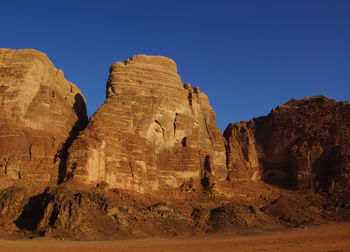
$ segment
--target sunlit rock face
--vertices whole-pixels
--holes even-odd
[[[78,88],[73,84],[65,80],[63,72],[55,68],[45,54],[31,49],[20,50],[0,49],[0,171],[0,179],[18,179],[36,184],[44,184],[57,182],[59,175],[59,167],[61,159],[65,157],[63,152],[59,152],[70,137],[87,123],[87,119],[85,101]]]
[[[260,176],[266,182],[285,188],[304,190],[312,190],[320,192],[340,192],[349,191],[350,186],[350,105],[345,102],[340,102],[321,96],[314,96],[298,100],[293,99],[271,111],[270,115],[254,119],[248,123],[231,124],[224,133],[228,143],[228,161],[231,180],[253,180]]]
[[[240,183],[249,182],[253,182],[257,181],[261,179],[261,166],[259,160],[259,148],[255,140],[254,121],[247,122],[243,121],[239,123],[230,124],[225,131],[224,135],[227,141],[227,164],[229,172],[228,180]]]
[[[109,79],[107,83],[107,98],[105,102],[93,116],[87,128],[82,132],[69,150],[69,158],[67,164],[67,178],[86,183],[108,182],[111,187],[126,189],[141,192],[146,192],[168,188],[178,187],[187,183],[194,183],[208,188],[221,181],[225,181],[227,175],[224,139],[221,132],[215,124],[215,114],[211,108],[206,95],[188,84],[183,85],[177,71],[175,62],[165,57],[157,56],[136,55],[124,62],[117,62],[111,66]]]

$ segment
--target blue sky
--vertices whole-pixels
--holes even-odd
[[[164,55],[175,60],[183,82],[189,82],[207,94],[217,115],[217,122],[220,128],[224,130],[229,122],[236,122],[267,114],[273,108],[289,99],[322,94],[337,100],[350,100],[350,0],[231,0],[201,1],[189,0],[185,1],[91,0],[50,1],[26,0],[1,1],[0,20],[0,47],[17,49],[24,48],[33,48],[46,53],[56,66],[64,71],[66,78],[79,86],[87,100],[89,114],[93,113],[105,100],[105,84],[108,77],[109,66],[116,61],[122,61],[136,54]]]

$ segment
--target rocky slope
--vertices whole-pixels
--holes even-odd
[[[188,192],[177,190],[164,191],[161,195],[132,193],[114,189],[110,189],[103,183],[94,188],[75,184],[69,184],[49,187],[42,193],[29,198],[25,198],[25,189],[13,188],[0,192],[0,214],[0,236],[12,238],[38,237],[40,236],[81,240],[97,240],[131,238],[136,238],[152,236],[162,236],[191,235],[220,232],[230,232],[259,231],[287,227],[295,227],[319,223],[325,219],[336,219],[343,220],[341,215],[337,215],[336,211],[330,211],[323,207],[324,199],[315,195],[299,195],[294,192],[278,189],[267,185],[256,183],[245,188],[235,189],[236,197],[230,198],[221,196],[209,197],[201,192]]]
[[[80,135],[69,150],[69,158],[67,164],[67,178],[84,183],[93,184],[105,181],[113,188],[127,189],[139,192],[147,192],[190,185],[200,187],[210,188],[214,184],[220,181],[225,181],[227,174],[224,139],[221,132],[215,124],[215,114],[209,104],[207,96],[198,89],[187,84],[183,85],[177,72],[176,64],[168,58],[156,56],[137,55],[126,61],[113,64],[110,69],[110,75],[107,85],[107,98],[105,102],[93,116],[87,128]]]
[[[65,144],[86,124],[87,120],[85,101],[79,89],[73,84],[65,80],[62,71],[55,68],[45,54],[31,49],[22,50],[0,49],[0,136],[0,173],[1,187],[14,183],[13,180],[17,180],[37,186],[52,183],[57,183],[60,162],[64,155]]]

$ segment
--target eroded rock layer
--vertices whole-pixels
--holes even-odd
[[[227,176],[224,139],[221,132],[215,124],[215,114],[211,108],[206,95],[188,84],[183,85],[177,72],[176,64],[168,58],[156,56],[137,55],[124,62],[117,62],[111,66],[109,79],[107,83],[107,98],[105,102],[93,116],[87,128],[82,132],[69,150],[70,155],[67,164],[67,177],[85,183],[97,183],[101,181],[107,181],[111,187],[126,189],[141,192],[178,187],[186,184],[200,184],[205,187],[209,188],[219,181],[224,181]]]
[[[60,160],[64,157],[64,153],[58,150],[64,150],[64,143],[86,124],[87,120],[85,101],[78,88],[73,84],[65,80],[63,72],[56,69],[46,55],[40,52],[29,49],[22,50],[0,49],[0,167],[0,180],[13,179],[26,181],[36,185],[45,184],[58,181]]]
[[[315,96],[298,100],[294,99],[275,109],[267,116],[258,118],[247,123],[231,124],[226,130],[224,134],[228,142],[228,161],[230,172],[238,176],[234,178],[243,180],[249,178],[254,178],[254,174],[261,174],[264,181],[286,188],[302,189],[309,189],[321,192],[346,192],[350,186],[350,105],[345,102],[337,102],[322,96]]]

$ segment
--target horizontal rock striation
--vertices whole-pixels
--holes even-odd
[[[179,187],[185,184],[200,184],[206,188],[210,188],[219,181],[225,181],[227,174],[224,139],[221,132],[215,124],[215,114],[211,108],[206,95],[188,84],[182,85],[175,62],[170,59],[160,56],[137,55],[124,62],[117,62],[111,66],[109,79],[107,83],[107,98],[105,102],[93,116],[87,128],[82,132],[69,150],[69,158],[67,164],[67,178],[86,183],[108,182],[111,187],[143,192]]]
[[[29,49],[22,50],[0,49],[0,167],[0,179],[5,180],[12,179],[25,181],[33,185],[47,184],[51,182],[57,182],[60,161],[64,155],[65,142],[87,123],[85,100],[77,87],[65,79],[62,71],[56,69],[46,55],[40,52]]]

